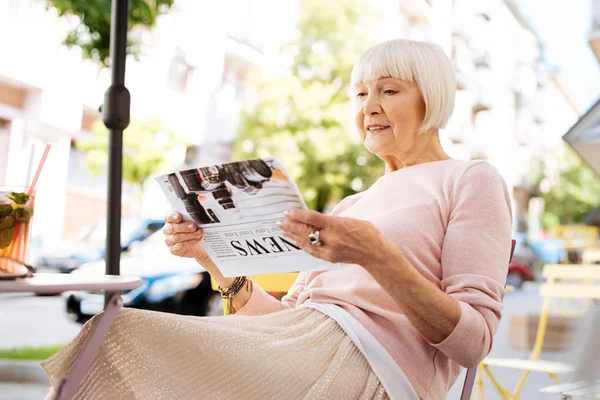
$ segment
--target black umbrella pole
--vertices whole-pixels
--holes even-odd
[[[123,132],[129,124],[130,118],[130,94],[124,84],[125,74],[127,37],[129,13],[129,0],[113,0],[112,5],[110,46],[111,66],[111,84],[106,91],[102,111],[104,123],[109,130],[108,157],[107,225],[106,256],[106,273],[110,275],[120,275],[120,263],[121,243],[120,236],[121,214],[122,164],[122,142]]]

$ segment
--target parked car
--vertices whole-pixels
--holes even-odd
[[[507,278],[507,284],[519,289],[525,282],[536,280],[536,272],[541,271],[541,267],[545,264],[549,264],[560,263],[565,257],[565,251],[562,240],[551,238],[543,238],[529,239],[525,233],[514,233],[513,237],[516,241],[515,249],[512,261],[509,266],[509,270]]]
[[[210,275],[193,259],[172,256],[163,242],[163,236],[161,232],[156,232],[143,242],[134,244],[130,251],[122,255],[120,266],[120,273],[124,276],[136,276],[142,278],[143,282],[141,287],[124,292],[122,296],[124,306],[129,307],[174,313],[186,315],[207,316],[223,315],[223,310],[220,294],[211,288]],[[65,293],[67,313],[71,319],[82,323],[103,309],[104,299],[104,294],[100,292],[77,291]],[[82,264],[73,274],[99,275],[105,273],[105,261]]]
[[[518,289],[526,282],[535,280],[535,270],[536,264],[540,263],[541,259],[532,249],[526,235],[522,233],[516,233],[512,235],[516,242],[512,260],[509,266],[506,284]]]
[[[100,220],[83,228],[76,234],[74,239],[67,241],[57,248],[45,250],[41,250],[33,261],[34,265],[41,271],[48,272],[70,273],[84,263],[100,260],[104,258],[106,251],[106,220]],[[121,222],[121,251],[127,251],[133,243],[144,241],[152,234],[164,227],[164,220],[156,219],[124,218]]]

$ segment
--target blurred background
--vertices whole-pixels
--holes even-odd
[[[384,170],[383,163],[365,151],[355,135],[347,94],[350,72],[358,56],[371,45],[394,37],[433,41],[445,50],[454,64],[458,85],[454,115],[441,135],[444,148],[453,158],[486,160],[498,168],[510,190],[514,216],[514,236],[518,243],[508,282],[517,289],[505,299],[506,312],[538,313],[541,303],[537,288],[544,263],[580,263],[585,251],[597,247],[600,222],[600,86],[600,0],[557,1],[549,0],[338,0],[326,3],[314,0],[131,0],[130,36],[125,83],[131,94],[131,124],[124,134],[123,209],[122,245],[125,255],[121,267],[125,274],[144,275],[144,293],[128,293],[131,305],[206,316],[220,313],[220,302],[208,288],[196,266],[165,255],[159,232],[168,204],[152,177],[164,172],[275,154],[295,179],[309,207],[326,212],[343,197],[366,189]],[[84,270],[103,271],[106,205],[107,134],[98,111],[110,82],[109,56],[110,0],[0,0],[0,185],[24,185],[46,142],[53,145],[38,184],[31,261],[42,270],[63,273]],[[86,293],[46,298],[13,295],[0,297],[0,349],[64,344],[79,330],[80,324],[102,307]],[[509,317],[503,319],[494,353],[529,355],[509,342]],[[524,398],[538,398],[542,378]],[[48,324],[56,327],[36,336],[33,331]]]

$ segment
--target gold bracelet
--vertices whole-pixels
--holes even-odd
[[[232,312],[232,297],[239,292],[239,291],[248,281],[246,276],[242,276],[240,277],[236,277],[233,283],[227,288],[223,288],[219,286],[217,288],[221,296],[224,301],[224,315],[230,315]]]

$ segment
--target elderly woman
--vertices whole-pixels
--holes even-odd
[[[165,242],[175,256],[195,258],[232,297],[235,316],[208,318],[189,317],[126,309],[121,312],[79,393],[81,398],[158,398],[271,399],[287,398],[318,399],[443,399],[463,367],[474,367],[489,353],[501,315],[511,238],[511,208],[506,186],[496,169],[486,162],[452,160],[442,149],[438,135],[452,114],[456,87],[452,65],[442,50],[433,44],[394,39],[369,49],[354,66],[352,78],[356,128],[364,146],[386,163],[386,173],[367,190],[344,199],[329,215],[292,208],[279,223],[282,232],[314,257],[344,264],[342,270],[302,272],[281,302],[243,278],[225,278],[199,246],[203,231],[177,214],[168,215],[164,229]],[[68,348],[42,364],[54,383],[65,374],[85,336],[83,332]]]

